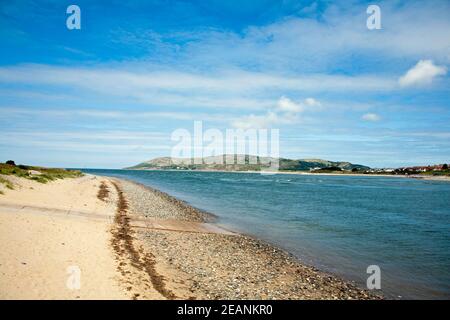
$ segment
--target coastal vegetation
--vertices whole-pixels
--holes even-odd
[[[442,170],[430,171],[422,172],[419,174],[426,176],[450,176],[450,170],[446,169],[448,170]]]
[[[5,163],[0,163],[0,175],[8,176],[10,175],[36,181],[42,183],[59,179],[79,177],[83,175],[80,171],[76,170],[69,170],[58,168],[48,168],[32,166],[22,165],[17,165],[12,161],[10,160]],[[1,176],[0,177],[0,183],[4,185],[9,189],[13,189],[13,184],[8,180]]]
[[[2,177],[0,177],[0,184],[3,184],[7,187],[5,188],[12,189],[13,189],[13,185],[9,180],[5,179]]]

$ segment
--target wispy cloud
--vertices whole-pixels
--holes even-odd
[[[207,121],[227,122],[231,120],[230,116],[225,114],[192,113],[190,112],[170,112],[146,111],[142,112],[136,111],[110,110],[94,109],[96,108],[85,109],[68,108],[64,106],[50,109],[39,109],[27,107],[15,107],[1,106],[0,104],[0,115],[6,119],[16,116],[27,116],[58,119],[56,118],[73,118],[86,117],[99,119],[134,120],[164,119],[179,120],[188,120],[192,121],[200,119]]]
[[[450,43],[450,23],[448,16],[450,5],[448,1],[435,1],[426,6],[420,1],[397,2],[387,1],[376,2],[382,9],[382,31],[369,31],[366,27],[366,15],[367,2],[360,3],[353,1],[327,5],[324,11],[317,11],[314,17],[293,15],[266,25],[249,26],[239,31],[232,31],[228,29],[206,28],[194,31],[168,32],[156,35],[152,32],[144,32],[140,30],[126,36],[119,35],[117,39],[123,39],[127,45],[131,38],[141,46],[163,51],[161,62],[174,64],[181,68],[199,66],[203,68],[216,69],[231,66],[248,66],[255,71],[319,73],[327,72],[338,65],[347,66],[350,74],[358,72],[358,68],[351,67],[355,60],[367,62],[372,71],[381,70],[388,71],[397,64],[399,69],[407,60],[428,57],[441,61],[449,61],[448,50]],[[382,60],[388,63],[375,63]],[[154,61],[153,55],[149,60]]]
[[[206,94],[238,94],[259,92],[270,89],[297,91],[332,91],[355,90],[367,91],[390,90],[396,87],[395,80],[384,77],[374,76],[350,76],[319,74],[288,76],[257,72],[251,72],[235,69],[204,75],[200,73],[186,73],[174,71],[138,71],[129,69],[125,66],[113,67],[73,68],[42,65],[23,65],[11,67],[0,67],[0,82],[9,83],[43,85],[78,88],[99,93],[134,97],[138,99],[148,98],[156,92],[162,91],[163,95],[169,92],[184,93],[200,90]]]

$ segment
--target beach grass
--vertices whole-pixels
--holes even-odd
[[[32,166],[22,165],[15,165],[0,163],[0,175],[11,175],[36,181],[42,183],[59,179],[80,177],[84,174],[77,170],[69,170],[58,168],[48,168]],[[12,185],[9,181],[5,179],[0,177],[0,182],[4,184],[9,188],[12,189]]]
[[[0,178],[0,183],[5,185],[7,188],[12,190],[13,188],[14,190],[13,184],[8,180],[1,177]],[[3,195],[3,192],[2,193]]]

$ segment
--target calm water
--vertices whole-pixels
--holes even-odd
[[[253,235],[283,248],[297,256],[305,262],[355,281],[364,287],[367,279],[366,268],[370,265],[378,265],[381,269],[381,284],[383,292],[390,297],[450,299],[450,183],[396,178],[293,175],[265,175],[246,173],[105,170],[83,170],[90,173],[127,178],[159,189],[188,202],[194,206],[218,215],[220,224],[233,230]]]

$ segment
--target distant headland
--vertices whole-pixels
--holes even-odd
[[[270,164],[277,162],[278,166],[277,171],[282,172],[346,174],[388,175],[398,175],[422,177],[426,177],[437,176],[446,177],[450,176],[449,164],[439,164],[424,166],[414,166],[394,168],[372,168],[366,165],[356,164],[346,161],[334,161],[319,159],[299,159],[277,158],[263,157],[251,155],[225,155],[212,156],[201,158],[184,158],[158,157],[123,169],[140,170],[186,170],[209,171],[263,171],[270,167]]]

